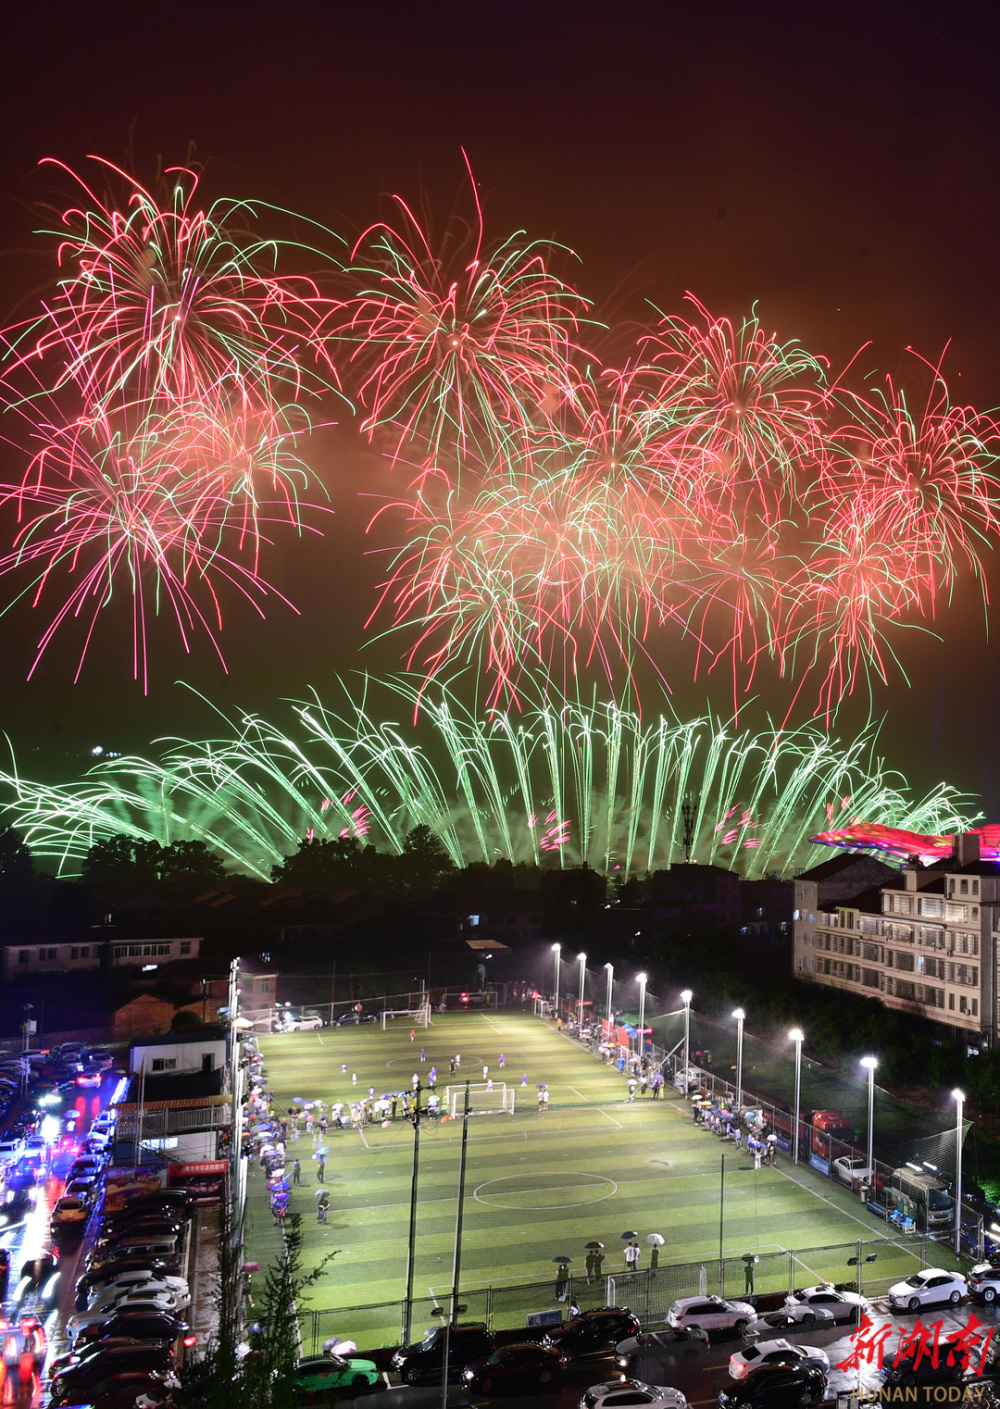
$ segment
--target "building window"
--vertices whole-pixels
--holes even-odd
[[[142,957],[142,946],[137,944],[130,944],[127,951],[129,957]]]
[[[968,1002],[966,997],[964,994],[960,996],[959,1005],[959,1012],[962,1014],[968,1014]]]
[[[968,880],[963,878],[960,882],[960,893],[964,895],[968,894]]]
[[[972,1016],[978,1016],[978,1000],[974,998],[971,1002],[972,1012]]]
[[[80,957],[84,959],[88,959],[90,952],[90,946],[80,946]]]
[[[122,958],[127,956],[127,946],[119,945],[114,947],[114,958]]]
[[[29,961],[29,950],[20,950],[18,956],[18,964],[27,964]]]
[[[75,960],[79,958],[79,950],[77,946],[72,946],[70,950],[70,956],[71,960]]]
[[[175,1070],[177,1065],[177,1060],[174,1056],[173,1058],[153,1058],[151,1065],[151,1069],[153,1073],[161,1073]]]
[[[191,941],[181,941],[180,946],[180,955],[189,955],[191,951]]]
[[[950,1011],[955,1011],[955,996],[953,993],[949,993],[948,998],[948,1007]]]

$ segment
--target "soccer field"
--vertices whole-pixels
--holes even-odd
[[[605,1244],[604,1276],[623,1272],[623,1232],[637,1232],[644,1268],[649,1267],[648,1233],[663,1235],[659,1267],[704,1265],[709,1291],[718,1288],[720,1221],[728,1294],[743,1293],[742,1254],[758,1253],[757,1292],[856,1275],[846,1264],[845,1244],[884,1237],[885,1229],[847,1192],[786,1160],[755,1172],[752,1159],[693,1123],[677,1092],[628,1104],[624,1078],[551,1025],[524,1013],[436,1015],[411,1044],[406,1020],[384,1033],[374,1025],[261,1038],[270,1092],[279,1108],[292,1108],[293,1098],[350,1101],[368,1093],[410,1090],[414,1071],[425,1086],[431,1064],[437,1065],[439,1093],[449,1084],[448,1059],[461,1054],[461,1076],[480,1083],[483,1065],[515,1091],[515,1115],[479,1115],[470,1120],[462,1250],[462,1301],[470,1318],[492,1314],[495,1324],[523,1325],[524,1311],[554,1308],[555,1257],[573,1258],[574,1288],[584,1305],[603,1302],[604,1286],[581,1286],[588,1240]],[[289,1143],[288,1158],[302,1161],[304,1186],[293,1189],[289,1212],[302,1214],[307,1267],[334,1250],[337,1255],[310,1294],[310,1308],[332,1313],[322,1324],[371,1345],[398,1339],[399,1303],[404,1296],[413,1145],[413,1129],[401,1117],[388,1128],[328,1132],[325,1182],[331,1196],[328,1224],[316,1222],[317,1169],[311,1136]],[[444,1120],[421,1130],[415,1277],[415,1330],[431,1324],[431,1309],[446,1300],[451,1278],[462,1121]],[[879,1286],[919,1267],[919,1248],[885,1241],[878,1246]],[[666,1271],[656,1274],[665,1295],[700,1290]],[[252,1179],[253,1221],[268,1218],[262,1177]],[[386,1309],[346,1318],[339,1309],[384,1303]],[[536,1084],[549,1086],[550,1108],[538,1111]],[[720,1201],[720,1165],[725,1154],[724,1201]],[[790,1255],[800,1249],[817,1250],[807,1260]]]

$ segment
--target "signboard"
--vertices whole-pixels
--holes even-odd
[[[563,1313],[559,1310],[553,1310],[539,1313],[527,1313],[525,1322],[526,1328],[534,1328],[561,1325],[563,1321]]]
[[[169,1169],[169,1182],[171,1187],[185,1189],[193,1195],[198,1203],[212,1204],[221,1202],[223,1198],[228,1165],[225,1160],[212,1160],[179,1164],[170,1164]]]
[[[146,1166],[141,1167],[121,1166],[108,1168],[104,1175],[104,1195],[103,1212],[110,1213],[120,1210],[129,1204],[162,1188],[162,1181],[159,1169]]]
[[[809,1165],[823,1175],[830,1176],[830,1161],[811,1151],[809,1155]]]

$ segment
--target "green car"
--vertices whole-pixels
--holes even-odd
[[[365,1359],[345,1358],[335,1355],[323,1355],[303,1358],[298,1362],[294,1387],[296,1394],[308,1403],[337,1391],[345,1391],[355,1394],[385,1389],[385,1381],[380,1375],[374,1362]]]

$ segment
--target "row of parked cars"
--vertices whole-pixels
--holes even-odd
[[[193,1199],[184,1190],[158,1190],[103,1218],[85,1269],[76,1284],[75,1308],[66,1325],[73,1349],[50,1365],[50,1409],[86,1402],[98,1409],[131,1409],[137,1402],[162,1403],[173,1382],[173,1368],[179,1347],[195,1344],[187,1318],[191,1293],[184,1273]]]

